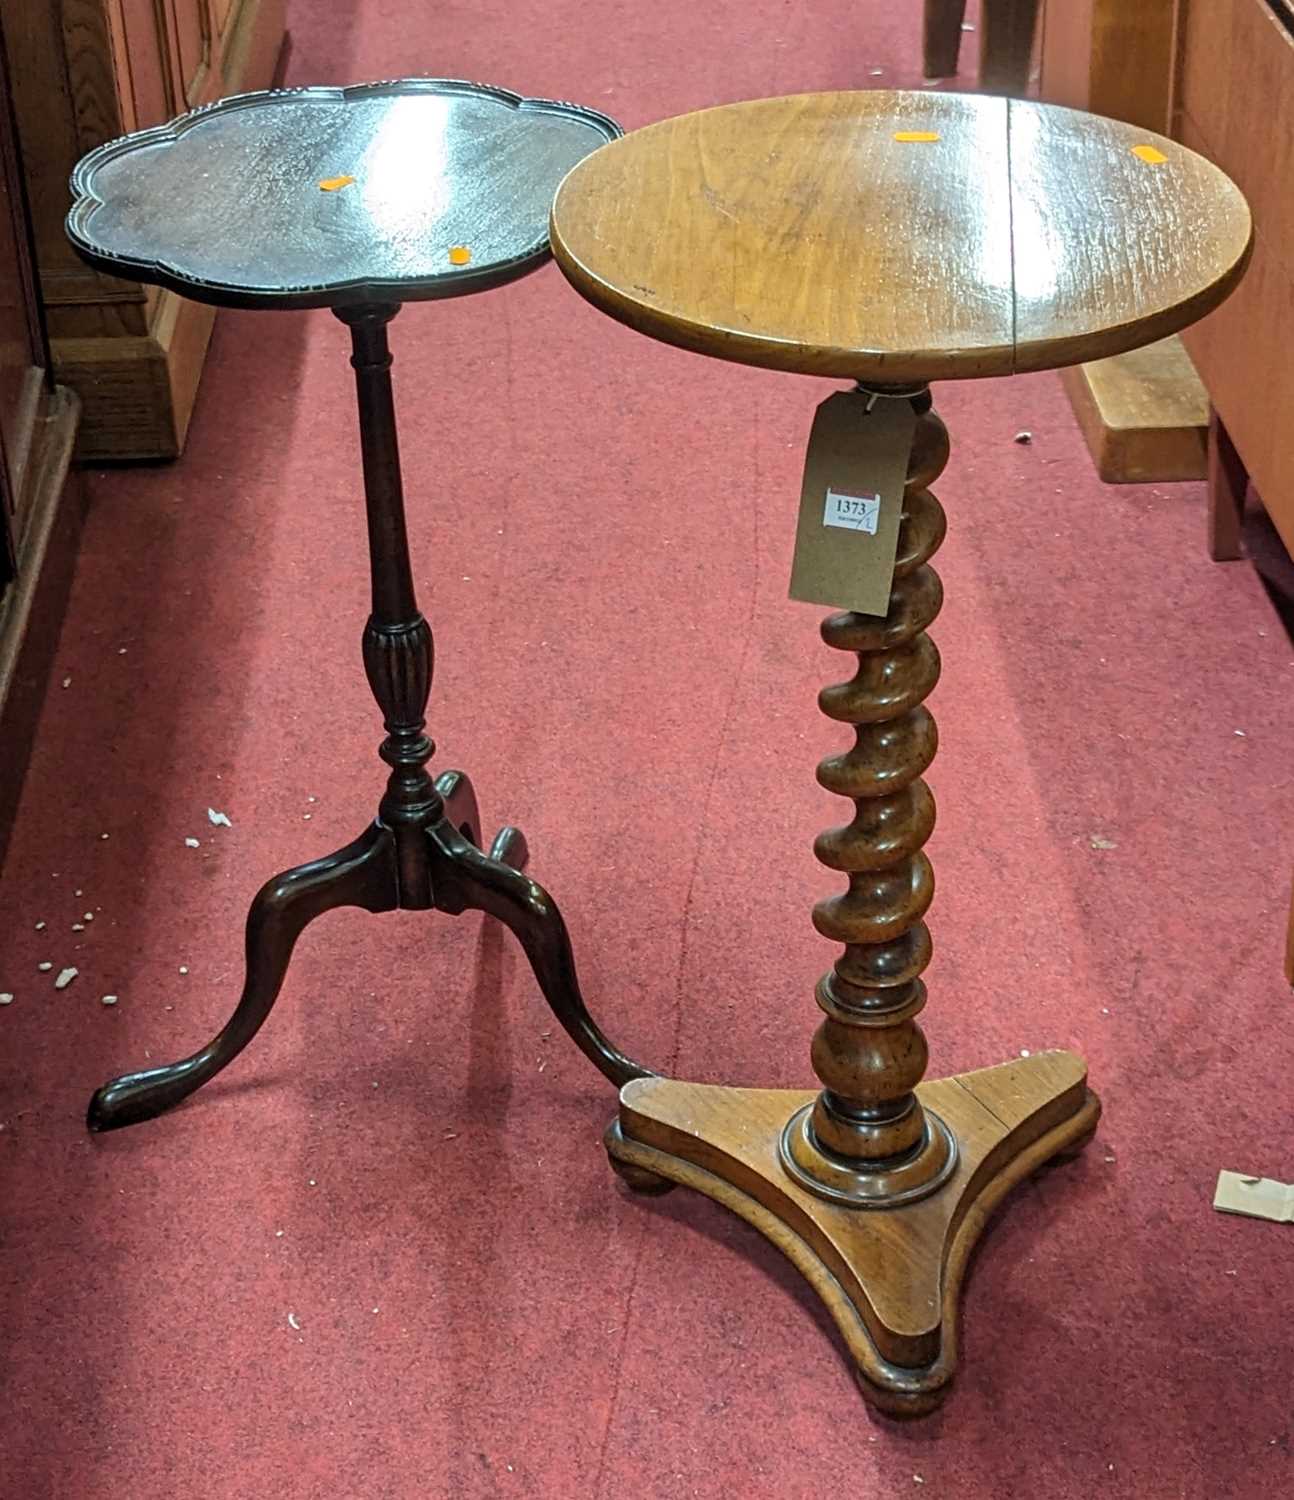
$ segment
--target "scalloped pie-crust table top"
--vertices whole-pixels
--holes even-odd
[[[73,172],[68,234],[80,254],[99,270],[165,285],[196,300],[246,307],[330,307],[453,296],[500,284],[533,269],[549,256],[547,216],[555,188],[570,167],[621,132],[607,116],[575,105],[523,98],[506,90],[451,80],[414,79],[365,85],[265,91],[233,97],[107,144],[85,156]]]

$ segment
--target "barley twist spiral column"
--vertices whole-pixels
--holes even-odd
[[[925,1072],[928,1048],[915,1018],[926,1003],[922,973],[931,957],[931,940],[923,918],[935,891],[931,864],[922,849],[935,824],[934,800],[922,777],[938,746],[934,720],[922,703],[938,681],[940,658],[926,631],[942,607],[942,586],[929,560],[945,537],[945,514],[928,487],[942,471],[950,454],[947,434],[926,388],[874,392],[878,399],[910,399],[917,413],[889,609],[884,618],[849,612],[832,615],[821,626],[826,644],[858,654],[858,668],[851,681],[822,690],[818,704],[829,718],[856,726],[855,746],[820,763],[817,776],[823,787],[855,801],[853,820],[818,837],[814,853],[822,863],[849,876],[849,891],[818,903],[812,917],[819,932],[846,945],[843,953],[817,986],[816,997],[825,1017],[812,1042],[812,1066],[824,1087],[814,1103],[792,1115],[782,1139],[782,1162],[794,1178],[823,1197],[861,1207],[889,1207],[924,1196],[945,1181],[956,1165],[956,1144],[943,1122],[920,1104],[913,1091]]]

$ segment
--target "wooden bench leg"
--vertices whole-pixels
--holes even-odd
[[[1210,405],[1207,453],[1208,545],[1210,555],[1214,561],[1231,561],[1243,557],[1242,534],[1244,508],[1249,475],[1216,409]]]
[[[985,0],[981,10],[980,63],[980,90],[987,93],[1020,96],[1027,93],[1040,0]]]
[[[954,76],[957,70],[962,24],[965,12],[965,0],[924,0],[923,27],[923,74],[930,79]]]

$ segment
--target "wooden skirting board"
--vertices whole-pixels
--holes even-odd
[[[1112,484],[1196,480],[1205,478],[1209,399],[1180,339],[1174,336],[1139,350],[1063,370],[1061,378],[1101,479]]]
[[[154,298],[147,336],[98,338],[52,338],[50,347],[57,378],[79,392],[85,403],[85,418],[76,457],[81,461],[119,461],[177,457],[182,450],[214,321],[214,309],[162,290]]]

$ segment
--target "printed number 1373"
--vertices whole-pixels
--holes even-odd
[[[823,520],[824,526],[861,531],[875,536],[878,527],[880,495],[851,495],[827,489]]]

